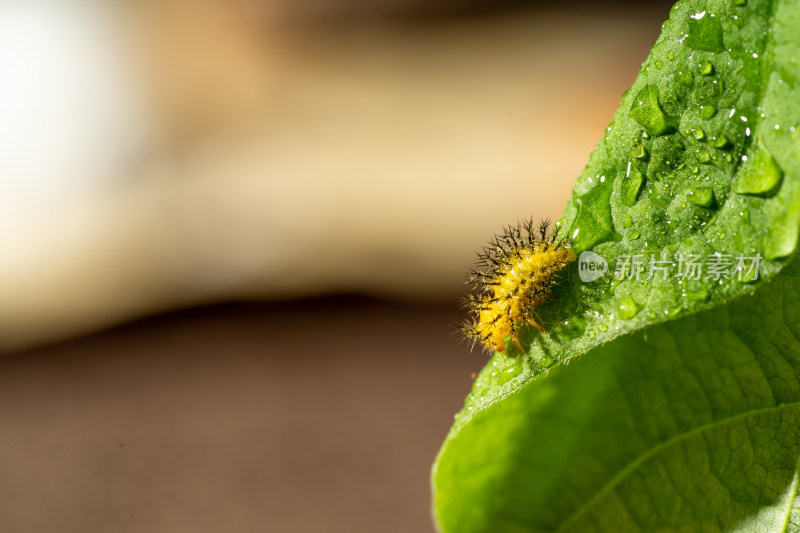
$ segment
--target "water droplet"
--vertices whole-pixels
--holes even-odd
[[[705,163],[709,162],[711,158],[708,150],[704,148],[701,148],[697,150],[697,157],[699,162],[704,163]]]
[[[707,301],[710,295],[705,288],[701,287],[694,290],[687,290],[684,294],[687,300],[695,302]]]
[[[565,331],[571,338],[575,338],[581,336],[585,332],[587,325],[586,319],[579,318],[575,318],[566,325]]]
[[[702,119],[707,120],[711,119],[716,113],[716,107],[712,105],[700,105],[700,115]]]
[[[517,358],[511,365],[498,374],[497,383],[501,385],[504,384],[521,373],[522,369],[522,363],[521,358]]]
[[[693,134],[695,139],[701,141],[705,138],[705,134],[701,127],[700,129],[699,127],[695,129],[694,130]]]
[[[638,142],[630,151],[631,156],[639,160],[643,161],[647,161],[649,158],[649,153],[643,142]]]
[[[656,60],[655,62],[655,66],[657,70],[661,70],[663,67],[663,62],[660,60]]]
[[[614,170],[605,170],[603,174],[607,179],[599,183],[588,191],[574,198],[578,213],[568,234],[571,234],[576,247],[580,249],[589,249],[598,244],[614,237],[613,220],[612,221],[610,197],[613,190]]]
[[[679,84],[687,87],[693,85],[693,76],[691,72],[687,69],[679,71],[675,74],[675,79]]]
[[[624,205],[631,207],[636,203],[644,181],[644,174],[631,162],[629,161],[626,174],[621,184],[620,197]]]
[[[608,328],[606,324],[600,323],[599,325],[598,323],[597,329],[599,332],[603,332],[607,331]]]
[[[618,311],[619,318],[623,320],[628,320],[634,317],[638,311],[638,307],[636,303],[631,296],[627,295],[620,299],[617,307]]]
[[[686,197],[688,201],[694,205],[705,208],[712,208],[715,204],[715,197],[712,189],[707,187],[699,187],[695,188],[690,188],[687,192]]]
[[[708,140],[709,145],[715,148],[725,150],[732,148],[732,144],[728,138],[724,134],[720,134],[720,135],[712,137]]]
[[[667,133],[671,128],[666,116],[661,107],[658,100],[658,90],[655,85],[647,85],[638,92],[628,115],[641,125],[649,135],[656,137]]]
[[[764,197],[773,196],[778,190],[782,180],[783,172],[769,153],[763,146],[758,146],[750,153],[749,157],[743,156],[743,162],[736,176],[737,180],[734,191],[740,194],[758,195]]]
[[[551,367],[554,363],[554,361],[551,357],[547,356],[542,356],[541,358],[537,360],[538,364],[543,368],[547,368]]]
[[[628,214],[624,216],[623,222],[623,226],[626,228],[630,227],[633,223],[633,221],[632,217]]]
[[[672,61],[674,58],[674,53],[671,51],[669,51],[667,55],[668,60]]]
[[[713,14],[706,11],[702,11],[691,15],[689,21],[687,35],[684,41],[686,45],[693,49],[714,52],[723,50],[723,33],[719,18]]]
[[[714,65],[709,61],[705,60],[700,62],[698,66],[698,71],[701,75],[706,76],[711,76],[714,72]]]
[[[766,259],[772,260],[789,256],[795,251],[800,230],[800,211],[795,203],[794,208],[784,212],[783,214],[773,221],[765,238],[764,249],[764,255]]]
[[[595,335],[594,331],[589,331],[588,334],[587,334],[589,338],[594,338],[595,336]]]
[[[631,240],[635,240],[639,238],[640,236],[640,234],[638,230],[634,229],[635,230],[630,231],[628,235],[628,238]]]

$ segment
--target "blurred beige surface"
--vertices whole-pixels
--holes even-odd
[[[322,292],[352,291],[405,298],[449,298],[460,291],[464,272],[477,248],[502,225],[528,216],[557,218],[576,178],[667,15],[663,9],[637,8],[605,13],[599,6],[578,12],[528,11],[461,19],[371,23],[281,22],[226,8],[220,2],[177,2],[117,4],[37,2],[40,12],[13,1],[1,8],[15,17],[17,32],[3,38],[16,45],[56,32],[64,39],[39,40],[34,66],[20,67],[10,94],[25,105],[0,128],[28,124],[28,134],[8,133],[3,139],[11,153],[31,153],[0,166],[6,193],[0,234],[0,348],[5,351],[85,332],[163,309],[243,298],[283,298]],[[70,144],[65,156],[47,146],[27,146],[54,128],[47,142]],[[25,95],[54,101],[28,104]],[[65,67],[48,71],[49,60]]]

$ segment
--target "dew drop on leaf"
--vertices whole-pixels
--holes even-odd
[[[504,384],[520,374],[522,370],[522,363],[521,358],[517,358],[511,365],[500,372],[497,378],[497,384],[501,385]]]
[[[630,295],[622,297],[618,303],[618,315],[620,319],[624,320],[628,320],[634,317],[638,311],[638,307],[636,303]]]
[[[540,367],[544,368],[548,368],[552,366],[555,362],[554,359],[548,356],[543,356],[536,361]]]
[[[683,293],[687,300],[694,302],[701,302],[709,300],[709,293],[705,288],[701,287],[696,288],[687,290]]]
[[[644,181],[644,176],[637,166],[629,162],[626,174],[622,180],[620,193],[621,199],[623,204],[629,207],[633,206],[636,202]]]
[[[739,214],[746,223],[750,223],[750,213],[748,209],[744,209],[744,210],[739,213]]]
[[[633,223],[632,216],[631,218],[630,214],[626,214],[623,220],[623,226],[626,228],[630,227]]]
[[[630,152],[632,157],[641,161],[647,161],[649,158],[649,153],[643,142],[639,142],[632,148]]]
[[[658,90],[656,86],[651,84],[644,87],[636,96],[632,105],[629,115],[644,128],[649,135],[656,137],[669,132],[671,128],[666,116],[659,103],[658,98]]]
[[[708,142],[712,147],[723,150],[731,149],[732,144],[728,138],[724,134],[720,134],[711,138]]]
[[[687,69],[679,71],[675,74],[675,78],[678,83],[683,86],[690,87],[693,83],[693,74]]]
[[[587,192],[576,197],[575,202],[579,212],[570,230],[569,235],[575,242],[575,246],[582,249],[588,249],[601,242],[605,242],[615,236],[611,211],[611,205],[609,199],[612,191],[614,171],[608,170],[603,175],[604,179]]]
[[[767,197],[773,196],[778,190],[782,180],[783,172],[774,159],[765,148],[759,146],[747,156],[743,156],[743,162],[736,176],[736,184],[734,189],[735,193]]]
[[[687,35],[684,43],[692,49],[714,52],[723,51],[723,31],[719,19],[713,14],[707,11],[701,11],[691,15],[689,19]]]
[[[700,115],[702,119],[707,120],[711,119],[716,113],[716,107],[712,105],[700,105]]]
[[[764,255],[766,259],[771,260],[786,257],[792,254],[796,248],[799,232],[800,234],[800,214],[796,211],[791,211],[783,214],[775,220],[773,222],[765,238],[764,249]]]
[[[714,206],[715,202],[714,194],[712,189],[708,187],[692,187],[687,192],[686,197],[689,202],[697,206],[705,208],[711,208]]]

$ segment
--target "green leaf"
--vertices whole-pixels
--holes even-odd
[[[558,288],[560,299],[542,306],[540,320],[548,332],[522,331],[527,353],[515,356],[494,354],[475,383],[433,467],[434,510],[440,530],[448,533],[590,531],[800,531],[800,500],[796,500],[800,438],[800,259],[793,259],[800,230],[800,8],[796,0],[686,0],[675,5],[639,75],[579,179],[560,223],[578,253],[590,250],[608,260],[607,275],[593,282],[581,282],[579,262],[571,266]],[[711,262],[730,261],[729,279],[704,271],[699,279],[678,278],[677,271],[692,256]],[[735,270],[737,259],[762,258],[759,271]]]

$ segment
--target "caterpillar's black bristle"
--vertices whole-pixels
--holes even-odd
[[[517,347],[521,349],[517,332],[523,324],[529,324],[543,330],[531,317],[537,305],[555,297],[552,293],[557,273],[575,256],[570,251],[566,239],[559,236],[559,225],[552,226],[548,218],[537,224],[530,218],[503,227],[477,254],[478,260],[476,266],[468,272],[466,284],[473,286],[474,293],[461,301],[461,305],[471,317],[459,325],[459,330],[472,344],[480,343],[491,350],[505,351],[504,337],[509,334]]]

